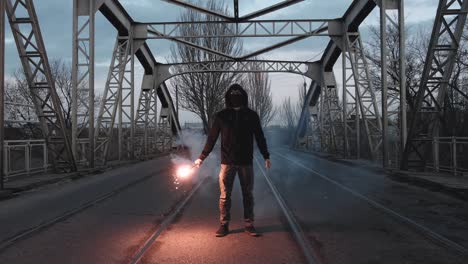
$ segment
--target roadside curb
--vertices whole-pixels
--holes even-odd
[[[0,190],[0,201],[6,199],[7,199],[12,196],[13,192],[9,190]]]
[[[429,180],[422,177],[417,177],[411,176],[404,172],[400,171],[387,171],[386,176],[396,181],[403,182],[427,189],[433,191],[443,193],[452,197],[463,200],[468,200],[468,189],[451,187],[446,185]]]

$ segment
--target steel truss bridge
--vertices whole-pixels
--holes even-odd
[[[147,158],[155,154],[170,151],[174,139],[181,131],[175,108],[165,81],[177,75],[199,72],[278,72],[299,74],[311,79],[295,136],[295,146],[305,145],[313,150],[355,158],[363,157],[382,161],[384,167],[423,168],[437,163],[436,155],[431,156],[434,140],[439,137],[447,93],[458,92],[466,99],[467,95],[449,85],[468,11],[468,0],[440,0],[435,19],[421,83],[417,93],[417,101],[413,109],[408,109],[406,82],[393,80],[389,76],[406,76],[405,59],[404,0],[354,0],[343,16],[335,19],[259,20],[258,17],[298,3],[303,0],[287,0],[244,16],[239,16],[238,1],[234,1],[234,16],[218,13],[181,0],[164,1],[217,17],[226,29],[222,35],[180,35],[180,28],[196,24],[215,23],[211,21],[142,23],[134,20],[117,0],[73,0],[73,118],[71,127],[65,124],[62,106],[55,87],[34,4],[43,4],[29,0],[5,0],[0,7],[0,48],[2,64],[0,78],[4,80],[5,14],[12,31],[50,157],[54,169],[71,171],[105,165],[110,159],[127,160]],[[95,17],[97,12],[102,13],[118,32],[116,37],[103,98],[100,109],[95,109]],[[382,80],[378,89],[371,80],[369,64],[358,27],[376,7],[380,10]],[[254,60],[254,57],[310,37],[326,37],[330,40],[320,59],[315,62]],[[147,42],[153,39],[165,39],[216,55],[221,60],[167,64],[157,62]],[[220,38],[224,37],[258,38],[263,37],[288,37],[288,39],[245,55],[237,57],[191,42],[197,38]],[[138,105],[135,99],[135,59],[145,68]],[[390,32],[398,32],[399,46],[396,62],[389,54],[389,44],[385,41]],[[334,66],[341,57],[343,88],[338,90]],[[4,87],[2,82],[0,93],[3,110]],[[389,66],[398,64],[398,72],[393,72]],[[0,119],[2,130],[4,121],[2,115]],[[158,114],[158,103],[162,107]]]

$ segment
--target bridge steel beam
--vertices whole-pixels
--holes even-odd
[[[447,102],[446,97],[449,92],[460,93],[450,85],[450,81],[456,60],[457,52],[459,51],[461,38],[467,18],[468,6],[468,0],[462,0],[454,1],[450,0],[440,0],[428,49],[426,60],[420,85],[416,95],[416,104],[414,109],[411,109],[411,115],[409,128],[408,139],[405,150],[402,157],[402,169],[408,169],[413,165],[412,162],[419,163],[415,166],[423,169],[427,166],[431,157],[431,143],[434,138],[439,136],[441,126],[444,124],[444,112],[447,106]]]
[[[155,66],[156,74],[156,85],[160,84],[169,79],[178,75],[191,73],[214,72],[270,72],[268,73],[283,72],[292,73],[302,75],[314,79],[319,79],[318,69],[318,64],[313,62],[293,61],[256,60],[247,60],[245,61],[215,61],[195,62],[166,64],[159,64]]]
[[[120,36],[128,36],[130,31],[134,30],[135,34],[135,41],[140,43],[135,53],[136,57],[144,69],[146,74],[152,75],[155,70],[155,66],[159,64],[155,59],[155,58],[146,42],[142,36],[146,33],[145,27],[141,27],[133,20],[120,3],[116,0],[106,0],[99,10],[116,29]],[[168,107],[170,112],[175,113],[175,108],[171,97],[166,85],[163,83],[157,92],[158,97],[162,107]],[[176,114],[172,115],[172,133],[176,136],[180,130],[180,125]]]
[[[157,92],[159,88],[155,84],[155,79],[153,75],[144,75],[142,85],[135,121],[135,134],[136,154],[137,158],[145,158],[152,154],[155,154],[156,150],[156,139],[158,126],[157,109],[157,100],[158,102]]]
[[[1,114],[5,112],[5,100],[4,96],[5,88],[5,28],[5,14],[6,8],[5,1],[0,1],[0,110]],[[4,150],[3,152],[4,146],[4,124],[5,122],[4,117],[4,113],[0,117],[0,190],[4,190]]]
[[[297,127],[295,133],[293,145],[297,147],[299,143],[300,139],[304,139],[307,135],[310,129],[312,129],[311,122],[316,121],[318,105],[317,106],[318,98],[317,98],[320,94],[321,86],[318,81],[312,80],[310,85],[306,92],[304,99],[304,104],[302,107],[300,116]],[[315,115],[315,118],[312,116]]]
[[[97,11],[102,4],[104,0],[73,0],[73,48],[72,81],[73,85],[72,96],[72,146],[74,155],[81,163],[90,168],[94,168],[95,156],[94,147],[95,127],[94,129],[95,115],[94,107],[95,101],[94,81],[95,69],[95,16]],[[85,150],[85,153],[79,153],[79,149]]]
[[[260,20],[239,22],[221,21],[205,21],[183,22],[164,22],[142,23],[137,24],[147,26],[147,39],[182,39],[209,38],[232,37],[290,37],[305,36],[309,37],[316,36],[329,36],[328,29],[328,23],[334,20],[328,19],[301,19],[299,20]],[[180,30],[185,27],[191,27],[210,24],[220,25],[225,29],[221,30],[222,34],[215,32],[207,35],[205,34],[181,35]]]
[[[320,101],[319,110],[321,150],[324,152],[337,154],[344,150],[344,137],[343,116],[342,105],[339,103],[336,79],[333,71],[326,71],[322,70],[321,73],[322,77],[320,81],[322,87],[320,95]]]
[[[374,89],[370,76],[367,60],[359,32],[346,32],[340,45],[342,45],[343,94],[342,103],[347,106],[343,111],[343,115],[347,117],[344,121],[345,131],[345,148],[349,147],[345,152],[346,155],[350,156],[352,148],[356,153],[352,153],[356,158],[360,158],[361,154],[361,143],[360,139],[364,138],[369,150],[369,154],[368,158],[376,159],[377,153],[380,148],[382,140],[382,129],[381,120]],[[364,133],[361,138],[361,126]],[[351,141],[355,147],[350,148]]]
[[[33,101],[37,115],[39,118],[43,135],[52,156],[51,158],[53,166],[56,171],[76,171],[76,165],[63,113],[63,106],[55,88],[55,82],[51,70],[40,27],[34,5],[33,0],[6,0],[1,3],[5,4],[9,22],[15,41],[26,79]]]
[[[104,164],[106,163],[116,121],[118,125],[118,159],[121,160],[126,156],[130,159],[133,155],[134,131],[133,121],[134,111],[134,65],[135,43],[132,38],[133,34],[132,31],[129,36],[124,37],[118,36],[116,39],[107,80],[98,117],[96,139],[96,153],[99,153],[99,160]]]
[[[192,9],[196,11],[210,15],[227,21],[236,22],[240,22],[249,20],[287,7],[299,3],[305,0],[286,0],[265,8],[251,13],[241,17],[239,17],[238,8],[238,1],[234,0],[234,16],[231,16],[224,14],[211,10],[199,6],[185,1],[177,0],[161,0],[163,1],[177,5],[186,8]]]
[[[349,32],[358,32],[359,26],[375,7],[379,5],[381,12],[381,30],[382,28],[381,40],[386,38],[388,27],[395,27],[398,29],[400,41],[400,52],[399,61],[396,62],[399,67],[399,71],[396,75],[405,76],[405,50],[404,43],[405,39],[404,30],[403,0],[381,0],[377,1],[371,0],[352,1],[352,3],[341,20],[334,23],[329,23],[329,32],[332,37],[320,61],[323,65],[325,71],[332,71],[335,64],[342,53],[343,39],[335,36],[339,36],[340,30],[343,35]],[[387,43],[382,41],[382,59],[383,65],[381,74],[382,76],[382,97],[385,98],[382,102],[382,112],[381,116],[382,122],[382,151],[383,167],[390,167],[390,155],[389,150],[390,142],[388,134],[389,120],[389,115],[391,115],[392,124],[398,123],[400,147],[405,142],[406,134],[406,92],[405,81],[401,82],[389,84],[387,76],[391,73],[388,66],[392,61],[388,59]],[[396,12],[398,20],[394,21],[392,14]],[[388,87],[392,88],[389,94]],[[396,162],[391,165],[394,166]]]
[[[128,157],[132,159],[135,148],[135,109],[134,100],[135,88],[133,87],[134,79],[133,67],[135,58],[139,60],[145,71],[145,75],[153,75],[154,69],[157,63],[147,44],[143,39],[147,31],[135,22],[117,0],[74,0],[73,63],[73,125],[72,134],[74,154],[79,157],[78,148],[79,143],[88,145],[88,155],[82,159],[91,169],[94,165],[95,153],[104,154],[104,164],[107,160],[108,147],[107,145],[110,141],[111,129],[110,125],[115,123],[115,118],[118,117],[119,130],[119,152],[121,160],[125,157],[124,148]],[[131,70],[117,71],[129,76],[117,78],[119,86],[125,85],[124,89],[120,89],[116,95],[107,84],[108,91],[103,100],[107,102],[108,109],[100,110],[100,121],[97,130],[98,134],[94,136],[94,49],[95,43],[94,29],[95,25],[94,18],[97,11],[101,12],[116,29],[120,38],[120,43],[124,43],[127,39],[132,56],[128,56],[126,64]],[[168,108],[169,113],[175,112],[171,96],[163,82],[157,94],[162,106]],[[171,114],[171,133],[176,136],[181,128],[176,115]],[[80,139],[84,134],[86,127],[89,131],[88,139]],[[79,106],[84,106],[87,111],[80,111]],[[85,125],[79,127],[78,122],[84,121]],[[86,113],[90,117],[85,119]]]
[[[407,128],[406,127],[406,95],[405,50],[404,5],[404,0],[380,0],[378,3],[380,7],[381,56],[382,66],[381,68],[382,114],[382,153],[383,167],[386,168],[392,167],[397,168],[406,139]],[[389,32],[398,32],[399,46],[399,56],[396,58],[392,57],[388,50],[387,37]],[[399,134],[395,142],[392,144],[389,132],[390,125],[396,127],[395,131]],[[398,81],[390,83],[389,78],[392,74],[400,77]],[[390,64],[398,65],[398,73],[391,72]]]

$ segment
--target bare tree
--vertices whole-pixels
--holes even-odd
[[[410,34],[410,29],[404,29],[408,32],[405,45],[406,45],[406,74],[405,78],[407,90],[406,96],[408,104],[411,110],[414,107],[416,90],[418,90],[425,58],[425,54],[424,47],[421,47],[422,41],[429,39],[423,33],[424,37]],[[373,26],[370,29],[370,39],[366,44],[365,51],[369,52],[366,55],[370,62],[370,68],[371,80],[377,90],[381,88],[381,78],[380,74],[382,65],[380,53],[380,28]],[[386,42],[388,46],[389,61],[388,73],[389,71],[389,77],[388,82],[391,84],[396,84],[400,82],[399,61],[399,35],[397,30],[393,26],[388,26],[387,33],[388,31]],[[397,86],[389,85],[390,97],[393,94],[398,94],[399,90]]]
[[[72,116],[72,91],[73,87],[72,78],[72,69],[71,65],[61,60],[51,60],[51,67],[52,75],[54,79],[57,92],[62,104],[64,117],[66,123],[68,128],[71,128]],[[80,89],[78,93],[80,100],[78,100],[78,111],[82,113],[86,116],[89,116],[88,112],[89,110],[81,101],[88,101],[88,96],[84,89]],[[94,105],[94,109],[99,109],[100,105],[102,101],[102,94],[98,93],[95,93]],[[86,119],[78,120],[79,123],[78,126],[81,126],[86,123]],[[87,85],[86,83],[82,83],[83,87]]]
[[[283,101],[279,108],[280,115],[281,121],[281,125],[286,128],[290,131],[293,131],[297,123],[297,113],[296,113],[294,104],[291,101],[291,99],[292,98],[288,97],[283,100]]]
[[[460,43],[459,51],[455,59],[455,65],[449,83],[449,88],[443,104],[443,127],[443,131],[453,135],[466,135],[468,132],[464,120],[454,117],[459,115],[454,112],[466,111],[468,103],[468,64],[468,26],[464,26],[467,27]],[[405,78],[407,89],[407,96],[408,111],[413,112],[416,106],[416,96],[419,89],[426,60],[430,41],[431,33],[429,28],[420,27],[416,32],[406,28],[406,74]],[[376,27],[370,27],[371,35],[370,41],[366,43],[367,45],[366,50],[370,51],[367,55],[371,63],[371,78],[377,89],[380,89],[381,82],[380,75],[381,66],[380,55],[380,30]],[[398,68],[399,52],[399,43],[398,32],[394,28],[389,26],[387,31],[389,32],[386,42],[389,48],[389,84],[398,84],[400,79]],[[389,85],[388,89],[396,94],[400,93],[399,92],[398,86]],[[439,56],[439,62],[444,60],[445,53],[436,53],[435,56]],[[429,105],[433,102],[427,102]]]
[[[12,121],[16,121],[26,124],[22,126],[31,130],[25,134],[32,137],[42,137],[38,132],[39,127],[37,123],[38,119],[36,114],[36,110],[33,101],[33,97],[27,83],[26,78],[22,69],[17,69],[13,75],[14,79],[8,82],[6,88],[5,96],[8,107],[6,119]],[[66,125],[69,130],[71,128],[72,110],[72,70],[70,65],[60,60],[51,60],[51,69],[53,78],[54,78],[56,90],[62,105],[61,111],[63,112]],[[80,102],[77,110],[87,114],[87,108]],[[97,94],[95,100],[95,109],[98,109],[100,101],[101,102],[99,93]],[[79,96],[86,100],[87,95],[83,92]],[[85,120],[79,120],[84,123]]]
[[[276,111],[273,106],[271,88],[271,83],[268,74],[264,72],[257,72],[253,71],[255,72],[248,73],[244,81],[244,85],[249,95],[249,107],[258,113],[262,125],[266,127],[271,121],[275,115]]]
[[[298,91],[298,99],[296,102],[292,102],[290,97],[285,98],[280,106],[278,110],[279,111],[279,115],[281,119],[281,125],[289,130],[292,135],[298,124],[302,110],[305,100],[306,95],[304,90],[303,85],[300,85]]]
[[[181,75],[172,79],[171,83],[173,87],[178,86],[180,103],[183,109],[194,113],[199,116],[203,123],[205,133],[208,129],[213,119],[214,114],[223,108],[224,94],[228,87],[233,83],[240,80],[241,75],[235,73],[213,72],[211,73],[192,73]],[[180,43],[178,43],[171,47],[171,60],[174,62],[192,62],[215,61],[223,61],[227,59],[215,54],[199,50]],[[242,41],[238,38],[186,38],[183,40],[202,46],[233,56],[239,56],[242,51]],[[198,34],[204,34],[208,35],[219,34],[226,34],[235,30],[234,26],[230,27],[221,25],[217,23],[206,23],[204,24],[193,24],[180,27],[180,34],[187,36]],[[196,11],[189,9],[180,15],[179,21],[208,21],[212,22],[221,21],[217,17],[206,15]],[[228,10],[224,1],[209,0],[205,2],[204,6],[209,9],[218,12],[228,14]]]

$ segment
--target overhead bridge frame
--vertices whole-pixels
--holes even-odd
[[[239,8],[238,0],[234,0],[234,16],[231,16],[211,10],[205,8],[185,1],[179,0],[161,0],[163,1],[177,5],[186,8],[190,9],[216,17],[217,17],[223,20],[234,22],[240,22],[250,20],[254,18],[268,14],[273,12],[293,5],[301,2],[305,0],[286,0],[278,3],[257,11],[251,13],[240,17],[238,12]]]
[[[275,20],[252,20],[258,17],[298,3],[303,0],[288,0],[243,16],[239,14],[239,0],[234,0],[234,16],[223,14],[180,0],[163,0],[171,3],[216,17],[220,21],[141,23],[133,20],[117,0],[73,0],[73,114],[71,137],[62,116],[61,105],[55,90],[32,0],[6,0],[6,8],[30,88],[44,91],[36,94],[36,108],[48,146],[57,154],[55,161],[73,170],[79,165],[92,168],[98,163],[103,166],[110,159],[109,154],[116,137],[118,159],[142,158],[157,152],[167,151],[175,135],[179,133],[180,127],[171,96],[164,82],[177,75],[199,72],[278,72],[298,74],[312,79],[296,133],[296,138],[302,137],[310,131],[318,132],[322,151],[340,153],[345,157],[361,157],[361,140],[366,140],[371,159],[382,159],[384,167],[396,167],[400,161],[403,168],[408,168],[410,159],[415,157],[427,163],[429,159],[418,142],[437,137],[440,131],[446,95],[451,88],[448,84],[468,11],[468,0],[440,0],[416,106],[411,112],[409,134],[406,123],[406,85],[401,79],[391,83],[389,76],[405,76],[404,0],[354,0],[343,17],[335,19]],[[100,11],[118,32],[101,108],[95,117],[95,99],[95,14]],[[376,90],[370,80],[367,62],[359,32],[359,25],[377,6],[380,10],[381,44],[381,105],[377,106]],[[330,41],[320,60],[316,62],[249,60],[254,57],[307,38],[316,36],[329,37]],[[152,39],[165,39],[219,56],[219,61],[164,64],[156,61],[146,42]],[[193,44],[192,39],[203,38],[240,37],[291,37],[286,40],[239,57],[234,57],[202,45]],[[199,35],[180,35],[180,28],[210,23],[220,24],[228,29],[225,34]],[[139,101],[135,104],[134,60],[139,60],[145,70]],[[389,54],[386,41],[389,31],[398,32],[400,54],[396,59]],[[339,95],[334,67],[341,55],[343,87]],[[15,18],[14,9],[20,5],[27,7],[29,18]],[[30,24],[32,29],[29,33],[18,30],[17,23]],[[4,25],[1,21],[0,36],[2,40],[0,51],[4,49]],[[398,131],[398,140],[390,139],[389,130]],[[390,72],[390,65],[397,65],[397,72]],[[39,82],[35,76],[40,73],[45,77]],[[158,114],[158,102],[162,108]]]
[[[73,89],[73,118],[72,143],[74,156],[79,158],[80,163],[86,167],[94,168],[96,160],[101,165],[105,165],[109,158],[109,149],[113,138],[114,130],[117,129],[118,146],[117,155],[120,160],[135,157],[136,127],[136,116],[137,108],[134,102],[134,60],[138,59],[145,71],[146,75],[154,76],[157,63],[151,51],[145,41],[139,38],[142,34],[134,21],[117,0],[74,0],[74,17],[73,78],[74,82]],[[95,119],[94,114],[94,77],[95,15],[99,10],[116,29],[120,49],[114,49],[112,63],[98,117],[97,129],[94,128]],[[170,94],[165,84],[161,83],[158,87],[151,86],[155,91],[165,113],[164,119],[170,124],[170,136],[177,136],[180,130],[180,126]],[[80,119],[79,105],[84,105],[89,111],[89,117],[82,127],[77,127]],[[86,101],[82,99],[79,94],[87,93]],[[156,96],[150,99],[155,100]]]
[[[253,72],[280,73],[292,73],[304,76],[313,79],[319,78],[317,74],[316,74],[319,69],[319,64],[316,62],[290,61],[260,60],[231,61],[227,60],[225,61],[190,62],[186,63],[160,64],[156,65],[156,83],[159,84],[173,77],[184,74],[195,73],[224,72],[238,72],[242,73]]]
[[[146,39],[183,39],[206,38],[235,37],[283,37],[306,36],[329,36],[328,29],[328,24],[335,20],[327,19],[304,19],[300,20],[262,20],[235,22],[225,21],[206,21],[184,22],[165,22],[143,23],[137,24],[146,26],[148,34]],[[225,34],[219,34],[215,33],[206,35],[206,34],[183,35],[179,32],[185,27],[191,27],[215,24],[224,28]]]

